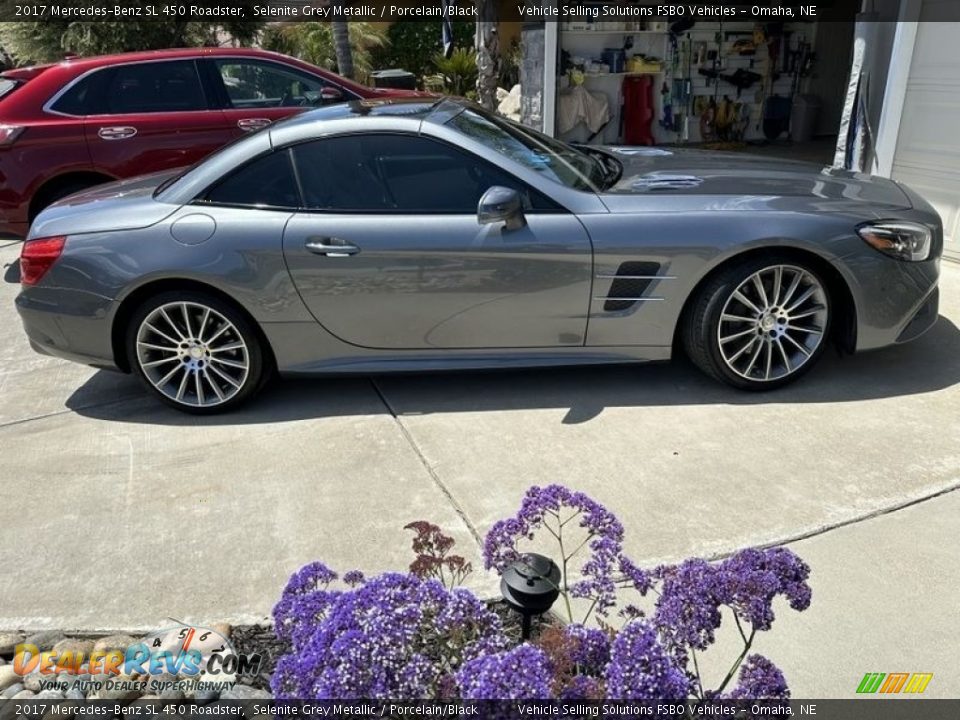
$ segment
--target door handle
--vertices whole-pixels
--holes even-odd
[[[260,129],[270,124],[271,120],[267,118],[242,118],[237,121],[237,126],[242,130],[246,132],[252,132]]]
[[[105,140],[119,140],[131,138],[137,134],[137,129],[132,126],[109,126],[99,128],[98,132],[98,136]]]
[[[340,238],[322,237],[309,237],[304,246],[309,252],[330,257],[346,257],[354,255],[360,252],[360,248]]]

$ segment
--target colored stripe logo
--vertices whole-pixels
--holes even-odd
[[[865,673],[856,691],[859,694],[918,694],[923,693],[933,677],[933,673]]]

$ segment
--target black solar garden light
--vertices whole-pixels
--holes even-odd
[[[528,553],[507,567],[501,577],[501,593],[508,605],[522,615],[522,639],[528,639],[530,635],[532,616],[541,615],[549,610],[559,595],[559,587],[561,572],[558,566],[548,557],[534,553]]]

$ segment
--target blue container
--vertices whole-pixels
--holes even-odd
[[[611,73],[621,73],[625,71],[626,57],[624,50],[619,48],[605,48],[602,53],[602,57],[603,63],[609,66]]]

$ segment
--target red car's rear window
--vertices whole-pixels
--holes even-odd
[[[23,84],[21,81],[0,77],[0,100],[8,96],[18,87]]]

